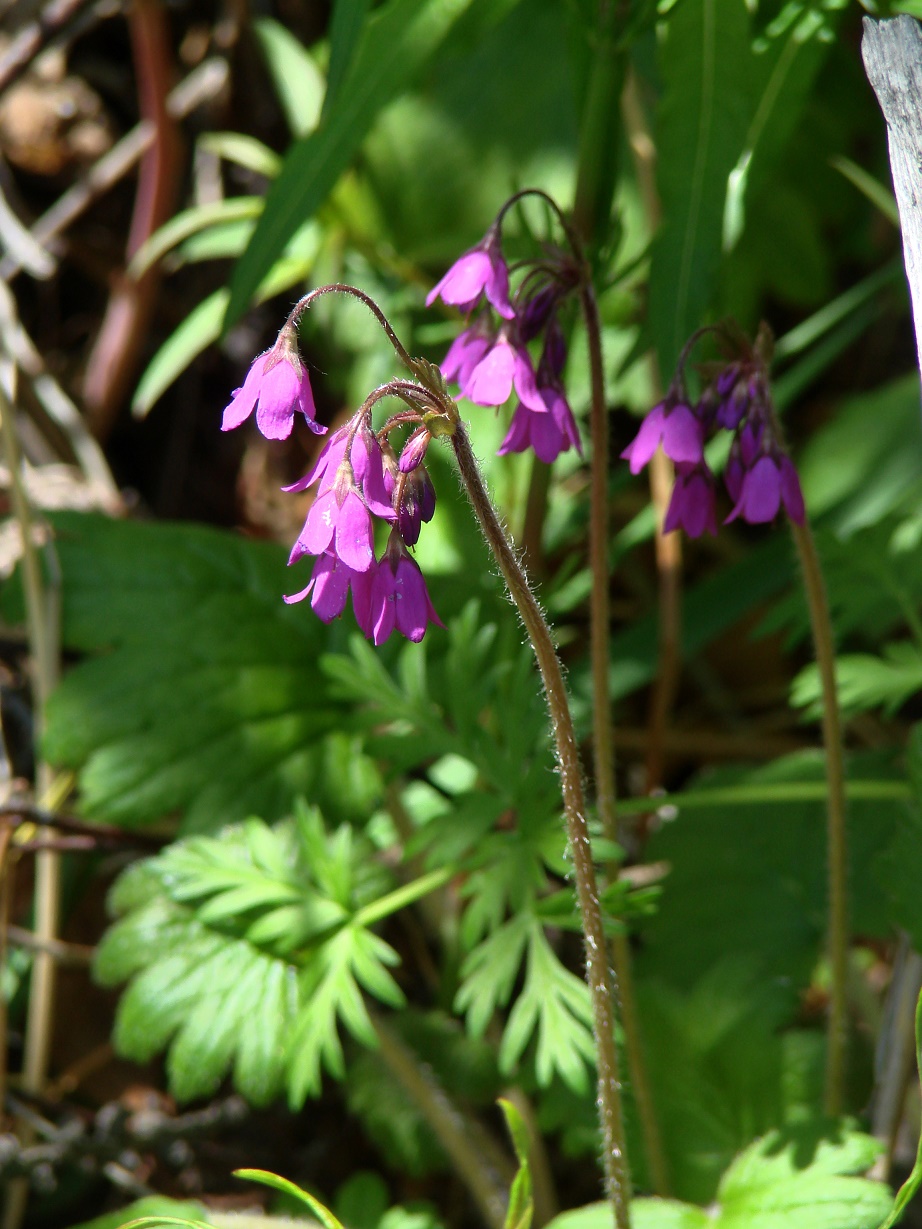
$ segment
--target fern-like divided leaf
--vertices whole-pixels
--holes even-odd
[[[114,1043],[121,1052],[143,1062],[166,1048],[170,1088],[182,1100],[211,1094],[230,1070],[239,1091],[255,1104],[265,1104],[285,1091],[293,1108],[320,1090],[323,1069],[339,1077],[345,1071],[339,1025],[364,1045],[373,1047],[377,1040],[364,1000],[365,992],[390,1006],[401,1007],[404,997],[389,971],[399,957],[385,941],[354,920],[358,910],[378,899],[389,885],[365,844],[346,826],[327,833],[317,812],[301,809],[294,819],[272,829],[257,819],[225,830],[216,837],[192,837],[131,868],[115,885],[110,903],[120,918],[104,937],[97,956],[96,974],[105,985],[131,981],[119,1007]]]

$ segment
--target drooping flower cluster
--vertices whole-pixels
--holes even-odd
[[[557,313],[561,304],[579,282],[574,260],[563,253],[545,254],[525,275],[514,296],[510,298],[508,269],[502,254],[499,218],[479,245],[461,256],[427,296],[427,307],[438,298],[467,314],[469,323],[452,344],[441,366],[446,380],[457,382],[463,396],[479,406],[501,406],[515,393],[519,401],[498,454],[503,455],[532,448],[541,460],[549,463],[572,447],[582,454],[579,431],[563,390],[562,376],[567,350]],[[543,345],[536,370],[528,345],[543,334]]]
[[[710,434],[723,429],[734,433],[723,481],[734,505],[724,523],[740,519],[756,525],[774,520],[782,507],[795,522],[803,524],[805,508],[797,472],[786,451],[772,401],[764,353],[766,339],[763,333],[752,348],[747,346],[742,356],[723,366],[706,383],[699,398],[694,403],[685,392],[684,367],[687,346],[674,382],[663,401],[647,414],[634,441],[621,453],[635,475],[649,462],[659,446],[675,464],[675,483],[663,527],[666,532],[681,528],[692,537],[717,532],[716,481],[704,458],[704,443]]]
[[[420,413],[405,412],[386,423],[379,436],[371,427],[371,407],[368,403],[329,438],[310,473],[284,490],[298,493],[316,484],[316,494],[288,561],[292,565],[306,555],[317,556],[311,579],[303,590],[284,599],[289,605],[310,596],[312,609],[327,623],[343,614],[350,591],[357,623],[366,636],[380,646],[395,630],[415,642],[421,641],[430,621],[442,625],[429,597],[424,577],[407,549],[418,541],[421,524],[433,518],[436,494],[423,461],[431,436],[424,424],[412,433],[398,459],[387,439],[393,428],[408,422],[423,424]],[[255,359],[242,388],[236,391],[224,414],[222,429],[228,430],[243,423],[257,406],[257,427],[269,439],[283,439],[291,434],[296,414],[302,412],[311,430],[321,434],[327,429],[317,423],[309,378],[298,353],[292,324],[286,324],[275,347]],[[385,550],[376,558],[374,540],[375,521],[384,522],[390,529]]]

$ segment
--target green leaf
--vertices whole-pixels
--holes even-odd
[[[198,147],[225,160],[269,179],[274,178],[280,170],[282,161],[279,155],[257,138],[241,133],[229,131],[203,134],[198,140]]]
[[[830,164],[836,169],[863,194],[894,227],[899,228],[899,212],[892,190],[850,159],[843,156],[837,156],[830,159]]]
[[[259,18],[254,23],[254,28],[277,95],[292,135],[297,138],[303,137],[313,131],[319,120],[326,83],[313,57],[291,32],[278,22],[270,18]]]
[[[156,1195],[142,1198],[114,1212],[109,1212],[73,1227],[73,1229],[119,1229],[133,1221],[148,1218],[170,1217],[180,1220],[191,1218],[184,1223],[197,1223],[204,1220],[207,1214],[204,1206],[192,1201],[180,1201]]]
[[[876,1229],[891,1207],[892,1195],[885,1184],[850,1176],[867,1170],[882,1149],[880,1143],[839,1123],[831,1131],[828,1124],[807,1122],[776,1131],[755,1143],[736,1159],[722,1180],[717,1196],[722,1209],[715,1223],[722,1229]]]
[[[258,195],[225,199],[179,212],[150,236],[134,255],[128,268],[127,275],[137,279],[174,247],[192,235],[223,223],[257,218],[263,210],[263,200]]]
[[[906,701],[922,690],[922,647],[914,643],[902,641],[884,646],[880,656],[869,654],[840,654],[836,660],[836,684],[842,716],[847,717],[881,707],[886,715],[891,715]],[[794,680],[791,689],[791,704],[805,710],[805,716],[816,719],[822,715],[821,685],[817,665],[813,663],[802,670]]]
[[[233,324],[248,306],[258,286],[299,225],[314,214],[352,160],[379,110],[409,86],[417,73],[437,49],[471,0],[390,0],[364,24],[362,37],[335,104],[316,131],[296,142],[287,153],[282,170],[267,194],[264,212],[247,250],[234,270],[224,328]]]
[[[363,840],[342,841],[342,829],[326,833],[317,815],[311,819],[323,856],[314,864],[298,837],[307,819],[270,829],[257,821],[224,830],[220,836],[179,841],[126,875],[127,891],[118,884],[111,903],[128,911],[107,933],[97,952],[96,975],[105,984],[131,979],[119,1006],[114,1042],[122,1053],[145,1060],[168,1047],[167,1068],[171,1090],[181,1101],[212,1094],[232,1067],[237,1088],[254,1103],[265,1104],[287,1086],[294,1106],[319,1087],[320,1066],[342,1075],[342,1052],[336,1032],[340,1021],[366,1046],[377,1044],[362,996],[364,990],[391,1006],[403,1006],[403,996],[388,970],[399,958],[384,941],[351,920],[382,885],[383,877]],[[278,898],[299,898],[303,913],[310,919],[323,904],[329,924],[320,931],[295,913],[290,932],[260,938],[253,918],[272,915]],[[343,905],[320,899],[325,866],[336,864]]]
[[[560,963],[537,920],[532,918],[528,938],[528,953],[525,983],[510,1012],[500,1049],[500,1067],[508,1073],[515,1065],[537,1031],[536,1072],[540,1085],[547,1086],[556,1072],[573,1089],[581,1091],[588,1087],[587,1067],[594,1062],[595,1048],[592,1033],[592,1017],[588,987],[583,979],[573,974]]]
[[[631,1201],[630,1210],[632,1229],[705,1229],[712,1224],[709,1214],[704,1209],[674,1200],[654,1198],[636,1198]],[[547,1229],[610,1229],[612,1221],[611,1205],[607,1203],[596,1203],[559,1214],[549,1222]]]
[[[710,302],[721,257],[722,231],[729,176],[743,150],[752,107],[753,77],[748,15],[743,0],[684,0],[671,10],[660,54],[664,93],[656,124],[658,183],[664,218],[651,252],[649,320],[663,378],[671,375],[681,349],[691,332],[704,322],[704,313]]]
[[[289,812],[297,796],[312,796],[334,816],[366,814],[376,790],[375,774],[344,727],[348,710],[331,696],[315,664],[329,641],[329,631],[300,607],[286,607],[280,596],[291,588],[282,549],[199,526],[118,521],[69,513],[56,518],[57,548],[64,579],[64,645],[89,655],[66,675],[49,704],[45,751],[53,763],[78,770],[83,812],[104,821],[132,825],[150,823],[178,810],[187,829],[207,830],[256,812],[271,821]],[[350,767],[343,771],[339,748]]]
[[[531,1175],[529,1165],[530,1136],[524,1120],[514,1105],[505,1098],[500,1098],[499,1105],[503,1112],[519,1165],[511,1186],[508,1205],[503,1229],[530,1229],[534,1211]]]
[[[329,29],[330,51],[326,93],[323,104],[323,114],[327,115],[335,102],[342,83],[346,76],[360,42],[364,24],[370,9],[370,0],[334,0]]]
[[[258,1169],[243,1168],[234,1171],[234,1176],[270,1187],[306,1205],[325,1229],[344,1229],[341,1223],[331,1211],[311,1194],[290,1181],[271,1172]]]
[[[843,0],[816,5],[807,0],[790,0],[759,41],[748,65],[754,79],[752,115],[740,157],[729,176],[723,228],[723,247],[728,252],[734,248],[746,225],[746,198],[754,192],[772,190],[771,172],[801,116],[810,91],[835,36],[838,14],[832,10],[843,7]]]
[[[733,1162],[721,1182],[717,1200],[706,1209],[674,1200],[642,1198],[631,1201],[631,1219],[634,1229],[728,1229],[875,1229],[891,1206],[891,1195],[887,1185],[852,1176],[866,1169],[881,1149],[877,1141],[856,1132],[845,1123],[808,1122],[771,1133],[755,1143]],[[612,1212],[607,1204],[594,1204],[554,1217],[547,1229],[608,1229]]]
[[[677,987],[691,987],[708,969],[731,956],[757,961],[767,984],[786,985],[791,995],[809,982],[825,932],[826,858],[822,802],[772,801],[770,791],[774,785],[819,780],[823,772],[822,757],[811,752],[784,757],[757,771],[720,770],[698,783],[746,784],[755,787],[749,802],[733,806],[682,810],[652,836],[646,852],[651,861],[663,860],[671,866],[656,913],[641,925],[645,940],[638,958],[638,973],[647,978],[656,976]],[[891,922],[876,884],[860,872],[888,842],[902,814],[902,804],[854,798],[848,811],[851,923],[857,933],[882,936],[889,935]],[[849,777],[893,775],[880,757],[853,757],[848,764]],[[761,803],[757,792],[760,783],[769,789]]]

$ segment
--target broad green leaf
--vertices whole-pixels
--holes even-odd
[[[259,829],[255,820],[212,837],[181,840],[127,873],[112,895],[112,907],[126,910],[97,949],[96,974],[106,984],[130,981],[120,1002],[114,1040],[121,1053],[145,1060],[166,1049],[169,1087],[180,1100],[212,1095],[231,1069],[238,1089],[255,1104],[265,1104],[287,1089],[296,1108],[309,1092],[319,1091],[320,1067],[343,1075],[342,1051],[337,1034],[340,1022],[366,1046],[377,1044],[363,998],[363,990],[393,1007],[403,1006],[402,994],[387,969],[399,961],[395,951],[353,919],[388,880],[359,838],[345,845],[339,831],[327,832],[315,815],[325,858],[337,860],[345,850],[352,863],[343,873],[344,909],[331,901],[333,924],[307,942],[302,921],[295,916],[291,934],[256,938],[253,917],[271,915],[277,896],[300,897],[309,907],[321,891],[322,867],[307,859],[294,821]]]
[[[636,1198],[631,1201],[630,1212],[632,1229],[706,1229],[713,1223],[706,1210],[676,1200],[655,1198]],[[609,1203],[596,1203],[559,1214],[549,1222],[547,1229],[612,1229],[612,1209]]]
[[[282,170],[269,191],[264,212],[247,250],[234,270],[224,328],[233,324],[247,307],[265,275],[299,225],[315,213],[349,165],[379,111],[411,84],[416,74],[436,50],[471,0],[390,0],[364,24],[362,37],[335,104],[316,131],[296,142],[287,153]]]
[[[733,1162],[721,1183],[717,1199],[706,1208],[668,1199],[640,1198],[631,1202],[631,1221],[635,1229],[799,1229],[875,1229],[890,1209],[892,1198],[887,1185],[852,1176],[865,1170],[880,1150],[876,1141],[857,1133],[846,1124],[808,1123],[773,1133],[756,1142]],[[547,1229],[609,1229],[612,1209],[605,1204],[594,1204],[554,1217]]]
[[[349,710],[331,696],[315,663],[330,641],[330,631],[301,607],[286,607],[281,598],[292,586],[281,548],[198,526],[119,521],[68,513],[56,519],[58,554],[65,582],[63,643],[90,655],[66,675],[49,706],[45,748],[52,761],[79,771],[82,810],[98,819],[128,825],[149,823],[178,811],[188,829],[205,830],[257,812],[270,821],[287,814],[298,795],[314,797],[334,815],[366,813],[375,789],[373,772],[351,736],[342,733]]]
[[[683,0],[671,10],[659,56],[664,92],[656,123],[658,183],[664,219],[651,253],[649,318],[654,343],[664,380],[671,378],[680,350],[693,330],[701,324],[712,296],[721,256],[722,230],[729,177],[743,150],[752,108],[753,73],[748,14],[743,0]]]
[[[259,216],[263,207],[262,197],[246,196],[227,199],[191,208],[175,215],[149,238],[134,255],[127,271],[128,277],[139,278],[168,252],[193,234],[228,222],[253,219]]]
[[[314,130],[319,120],[325,87],[324,78],[313,57],[289,30],[273,19],[264,17],[254,21],[254,28],[276,92],[290,130],[295,138],[303,137]]]
[[[672,986],[691,987],[707,970],[730,956],[757,962],[768,984],[788,988],[782,994],[792,995],[808,983],[825,935],[826,857],[823,803],[758,801],[758,786],[818,780],[823,774],[822,756],[809,752],[785,757],[748,774],[727,769],[710,775],[699,784],[745,783],[757,787],[749,804],[682,811],[653,835],[646,851],[650,861],[666,860],[671,866],[656,913],[641,926],[646,939],[638,959],[638,975],[661,978]],[[861,871],[887,843],[899,820],[902,803],[853,799],[848,809],[851,923],[858,934],[888,936],[891,922],[877,886]],[[853,757],[848,766],[849,777],[886,776],[886,762],[874,757]]]

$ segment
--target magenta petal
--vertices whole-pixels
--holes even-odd
[[[497,452],[501,456],[511,453],[522,452],[529,446],[530,438],[530,419],[531,415],[527,408],[520,405],[514,413],[508,430]]]
[[[471,373],[464,390],[466,396],[474,403],[485,406],[494,406],[503,404],[509,397],[512,390],[515,367],[515,354],[511,345],[501,338],[478,363]]]
[[[371,611],[372,586],[377,570],[383,565],[375,563],[368,571],[354,574],[352,580],[352,593],[353,609],[356,621],[360,629],[368,639],[372,639],[373,633]]]
[[[631,473],[636,475],[647,465],[655,453],[662,436],[662,421],[666,410],[662,403],[653,408],[645,417],[635,438],[629,446],[621,453],[621,458],[629,460]]]
[[[291,434],[294,418],[294,406],[298,400],[300,379],[291,362],[284,358],[265,368],[260,388],[256,420],[258,429],[268,439],[285,439]]]
[[[376,646],[384,643],[393,632],[396,620],[395,599],[395,578],[389,562],[385,559],[381,563],[372,580],[369,602],[371,627],[371,638]]]
[[[311,602],[312,608],[321,620],[328,623],[342,615],[346,603],[352,574],[349,568],[333,555],[324,554],[317,561],[314,568],[311,584],[315,586]]]
[[[356,490],[349,490],[346,494],[336,516],[335,535],[335,550],[338,557],[351,569],[358,572],[368,571],[374,561],[371,515]]]
[[[664,452],[673,462],[695,464],[701,461],[703,455],[701,426],[697,418],[689,407],[679,404],[664,415],[662,422],[662,444]]]
[[[262,352],[251,364],[242,387],[235,391],[229,404],[224,410],[221,429],[225,431],[233,429],[240,425],[251,415],[259,395],[264,362],[268,352]]]
[[[371,512],[388,521],[394,521],[395,515],[385,478],[382,449],[378,441],[371,431],[363,429],[356,434],[352,450],[352,462],[356,480]]]
[[[780,509],[781,495],[781,484],[779,470],[774,460],[769,455],[763,455],[745,475],[739,500],[727,519],[727,523],[740,517],[752,524],[766,523],[774,519]]]
[[[441,365],[442,373],[448,381],[456,381],[464,391],[471,373],[489,349],[490,343],[486,337],[465,329],[451,345]]]
[[[396,625],[399,632],[414,643],[422,640],[429,622],[443,626],[430,600],[423,575],[415,561],[408,556],[403,556],[398,562],[395,580]]]
[[[436,297],[441,297],[445,303],[453,305],[466,305],[477,299],[482,292],[492,272],[490,257],[484,250],[476,249],[465,254],[456,261],[441,280],[427,296],[426,305],[430,306]]]
[[[515,317],[515,312],[509,300],[509,278],[507,266],[500,256],[491,260],[491,273],[485,285],[486,296],[499,315],[506,319],[510,320]]]
[[[293,595],[283,595],[283,600],[287,605],[295,604],[305,599],[312,589],[314,583],[313,578],[304,589]]]
[[[528,351],[521,347],[513,347],[514,358],[513,381],[515,389],[522,403],[534,412],[545,413],[548,408],[538,390],[534,369]]]
[[[332,541],[339,522],[339,511],[335,494],[332,490],[317,497],[309,510],[306,521],[295,547],[302,554],[306,553],[320,555],[324,553]]]

